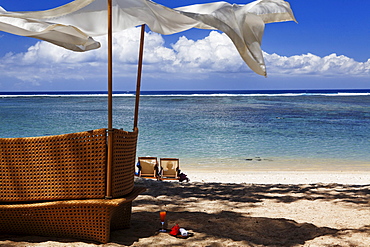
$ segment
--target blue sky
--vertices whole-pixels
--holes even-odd
[[[368,14],[370,7],[370,1],[366,0],[349,1],[345,0],[289,0],[298,23],[290,22],[267,24],[262,44],[268,74],[267,78],[255,74],[244,64],[228,38],[220,32],[194,29],[174,35],[164,36],[147,31],[144,60],[142,90],[220,90],[229,89],[238,90],[261,89],[315,89],[370,88],[370,18]],[[0,91],[106,90],[106,68],[105,37],[93,37],[103,43],[101,49],[84,53],[74,53],[41,41],[0,32]],[[134,28],[115,34],[114,90],[134,90],[135,82],[139,29]],[[12,1],[0,0],[0,6],[9,11],[41,10],[56,7],[69,2],[68,0],[40,0],[36,1],[22,0]],[[159,0],[155,2],[171,7],[210,2],[202,0]],[[252,1],[238,1],[230,1],[230,3],[245,4]]]

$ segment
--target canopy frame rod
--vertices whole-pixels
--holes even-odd
[[[112,31],[112,0],[108,0],[108,18],[107,22],[108,30],[108,131],[108,135],[107,162],[106,177],[107,175],[106,182],[106,194],[105,199],[112,199],[112,179],[113,157],[113,119],[112,115],[113,111],[112,97],[113,87],[112,88],[113,82],[113,73],[112,66],[113,60],[112,55],[113,51],[112,46]]]
[[[143,60],[144,44],[145,28],[145,24],[142,24],[141,27],[140,45],[139,50],[138,69],[137,75],[136,92],[135,110],[134,115],[134,130],[136,129],[138,125],[139,105],[140,100],[141,82],[142,70]]]

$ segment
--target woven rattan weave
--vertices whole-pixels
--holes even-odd
[[[113,199],[99,199],[75,200],[31,203],[4,204],[0,204],[0,233],[34,235],[81,239],[88,240],[104,243],[108,242],[110,237],[110,231],[127,228],[130,226],[132,202],[137,196],[145,190],[145,188],[135,187],[130,194],[123,198]]]
[[[24,138],[0,138],[0,202],[15,202],[75,199],[95,199],[104,198],[106,189],[107,129],[97,129],[92,131],[52,136]],[[132,192],[133,186],[135,161],[138,130],[131,132],[115,129],[113,133],[114,146],[113,153],[112,197],[120,197]]]
[[[114,129],[113,150],[113,158],[112,181],[112,194],[113,198],[121,197],[131,192],[133,188],[134,184],[135,162],[136,158],[136,148],[138,132],[137,128],[132,132],[128,132],[120,130]]]

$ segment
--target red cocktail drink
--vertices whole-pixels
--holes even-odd
[[[166,211],[160,211],[160,218],[162,227],[160,231],[161,232],[166,232],[165,228],[164,230],[164,225],[166,217]]]

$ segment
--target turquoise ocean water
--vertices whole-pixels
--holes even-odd
[[[179,157],[182,167],[212,169],[223,168],[257,170],[370,170],[370,90],[352,90],[330,91],[216,91],[142,92],[140,106],[138,156]],[[45,92],[41,93],[0,93],[0,138],[41,136],[69,133],[107,127],[107,98],[105,92]],[[113,101],[114,127],[131,131],[133,127],[134,92],[116,92]]]

